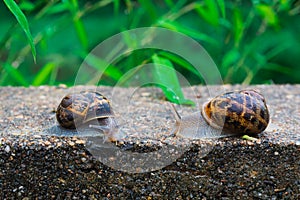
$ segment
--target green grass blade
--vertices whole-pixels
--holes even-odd
[[[41,9],[39,11],[35,16],[35,19],[39,19],[46,15],[46,14],[50,14],[50,11],[57,10],[56,6],[57,7],[58,6],[59,7],[61,5],[66,5],[62,3],[56,4],[58,0],[51,0],[53,1],[48,1],[46,5]],[[66,6],[64,10],[68,9],[66,8]]]
[[[111,78],[116,81],[117,81],[121,78],[123,74],[117,67],[112,65],[104,60],[101,59],[97,57],[92,54],[85,55],[83,52],[81,55],[81,57],[86,60],[85,61],[86,63],[98,71],[98,73],[102,73],[107,76]]]
[[[214,0],[205,0],[205,1],[200,3],[200,2],[195,3],[195,9],[201,17],[209,23],[215,26],[218,25],[219,19],[219,13],[217,7],[217,6]]]
[[[294,71],[294,70],[286,66],[281,65],[274,63],[268,63],[261,68],[267,70],[271,71],[274,71],[279,73],[286,74],[292,76],[294,75],[297,76]]]
[[[171,0],[164,0],[165,4],[170,8],[172,8],[174,6],[174,2]]]
[[[255,7],[258,12],[264,19],[268,24],[274,26],[274,27],[278,27],[279,26],[278,21],[278,19],[276,13],[271,6],[266,5],[262,4],[258,4],[260,5],[256,5]]]
[[[73,18],[73,24],[75,28],[77,35],[81,44],[85,51],[88,47],[88,39],[86,31],[83,23],[81,19],[81,13],[80,15],[79,5],[77,0],[72,0],[66,3],[68,6]]]
[[[31,2],[27,1],[22,1],[21,3],[20,1],[19,8],[22,10],[30,11],[34,10],[35,6],[35,4]]]
[[[164,93],[167,99],[172,102],[181,104],[194,105],[194,102],[191,100],[185,99],[175,70],[171,62],[167,59],[160,57],[156,54],[152,56],[152,59],[155,65],[155,74],[153,74],[155,81],[162,90]],[[165,66],[163,67],[160,66]]]
[[[38,86],[46,83],[47,79],[48,80],[51,75],[52,71],[56,68],[56,64],[52,62],[48,63],[42,67],[42,68],[35,77],[32,83],[33,86]]]
[[[176,63],[182,67],[195,74],[195,75],[200,77],[201,79],[201,76],[197,70],[188,62],[184,59],[169,52],[165,51],[162,51],[158,54],[174,62],[175,63]]]
[[[210,18],[210,23],[214,25],[218,25],[219,19],[219,14],[218,7],[215,1],[213,0],[205,0],[206,4],[208,8],[208,10],[207,14],[209,14]]]
[[[34,41],[32,36],[30,32],[29,25],[26,17],[15,2],[14,0],[4,0],[4,2],[8,8],[13,14],[16,18],[21,27],[25,33],[31,47],[31,51],[33,56],[34,62],[36,62],[36,51]]]
[[[55,85],[58,73],[59,67],[55,67],[51,72],[50,77],[48,83],[50,85]]]
[[[217,2],[219,6],[221,13],[222,17],[225,18],[226,18],[226,11],[225,4],[224,0],[217,0]]]
[[[236,49],[235,48],[230,50],[224,55],[224,56],[222,60],[222,68],[226,71],[227,71],[238,62],[241,57],[240,52]]]
[[[38,12],[40,13],[35,17],[38,18],[44,15],[45,14],[51,15],[54,14],[62,14],[68,10],[68,5],[64,3],[57,3],[59,4],[52,5],[46,8],[45,7],[42,11]]]
[[[155,21],[157,18],[157,10],[154,5],[152,1],[146,0],[139,0],[140,5],[141,5],[153,21]]]
[[[194,30],[183,26],[178,23],[174,22],[166,21],[159,21],[159,25],[162,27],[177,31],[178,31],[189,36],[194,38],[195,39],[206,42],[213,45],[218,45],[218,41],[212,37],[211,37],[206,34],[202,33],[199,31]]]
[[[274,57],[280,53],[286,50],[292,46],[293,44],[288,40],[287,39],[284,43],[280,43],[274,47],[272,48],[267,52],[266,52],[264,56],[267,58],[265,59],[270,59]]]
[[[173,13],[180,13],[181,11],[185,6],[187,2],[186,0],[176,0],[175,2],[174,0],[174,5],[172,7],[170,11]]]
[[[240,41],[241,41],[243,37],[244,25],[242,15],[240,11],[241,10],[235,9],[234,8],[233,15],[233,24],[234,30],[233,28],[234,35],[235,47],[238,47],[240,45]]]
[[[14,81],[23,86],[29,86],[29,85],[25,78],[18,70],[8,63],[6,63],[8,62],[4,63],[4,68],[7,73]]]
[[[114,10],[114,14],[116,17],[119,13],[120,7],[120,0],[113,0]]]
[[[87,39],[88,37],[84,26],[82,20],[78,19],[80,18],[75,18],[73,21],[76,32],[78,36],[80,42],[84,49],[87,50],[88,48],[88,39]]]

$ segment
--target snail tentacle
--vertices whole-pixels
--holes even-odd
[[[170,107],[174,117],[175,117],[175,124],[171,132],[168,136],[175,137],[178,132],[181,122],[182,124],[181,119],[181,117],[174,105],[175,104],[173,104],[169,102],[168,103],[168,104]]]

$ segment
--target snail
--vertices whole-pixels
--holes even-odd
[[[111,141],[115,141],[114,135],[114,131],[118,126],[114,118],[115,116],[109,100],[104,96],[98,92],[86,91],[81,91],[83,92],[69,94],[64,97],[60,103],[56,111],[56,118],[61,127],[68,129],[74,129],[86,125],[90,127],[96,126],[95,127],[103,132],[107,140]]]
[[[265,99],[261,94],[254,90],[242,90],[240,91],[228,92],[217,96],[202,105],[201,112],[196,112],[182,118],[172,104],[172,110],[175,116],[176,122],[171,135],[194,137],[218,137],[234,135],[255,135],[265,130],[269,122],[269,113]]]
[[[265,130],[269,122],[269,112],[264,98],[261,94],[254,90],[243,90],[239,91],[229,92],[217,96],[202,105],[201,112],[196,112],[184,117],[180,116],[173,104],[171,104],[176,121],[173,129],[171,133],[172,136],[179,136],[196,138],[215,137],[221,137],[235,135],[255,135]],[[81,91],[83,92],[70,94],[64,97],[58,107],[56,113],[57,120],[62,127],[69,129],[73,129],[88,124],[90,128],[100,129],[104,134],[107,141],[116,141],[118,137],[116,135],[120,127],[116,122],[114,113],[108,98],[97,92]]]

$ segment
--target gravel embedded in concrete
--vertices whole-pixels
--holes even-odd
[[[271,115],[271,125],[266,131],[258,135],[256,140],[250,141],[235,137],[203,141],[180,138],[165,137],[171,130],[174,123],[174,118],[159,89],[151,88],[143,88],[131,94],[132,89],[101,87],[97,89],[111,100],[120,122],[124,124],[125,135],[120,136],[121,140],[115,143],[96,142],[96,147],[91,144],[97,140],[92,136],[90,141],[75,133],[67,137],[44,135],[47,130],[57,126],[54,112],[62,97],[74,90],[86,90],[95,88],[82,86],[73,88],[47,87],[29,88],[1,87],[0,127],[1,131],[0,144],[0,199],[22,198],[53,199],[61,198],[65,199],[97,199],[105,197],[109,199],[123,198],[140,199],[204,198],[209,199],[243,199],[247,198],[272,199],[300,199],[300,193],[300,85],[280,85],[268,86],[260,85],[246,87],[260,90],[266,98]],[[242,88],[242,86],[227,86],[195,87],[184,89],[186,97],[201,103],[209,99],[209,93],[213,96],[223,92]],[[182,107],[178,107],[181,116],[196,111],[196,107]],[[131,160],[144,152],[146,158]],[[102,137],[97,138],[100,142]]]

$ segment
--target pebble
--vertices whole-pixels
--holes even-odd
[[[70,141],[67,143],[71,146],[74,146],[76,144],[72,141]]]
[[[79,140],[81,139],[77,140],[74,142],[77,144],[83,144],[87,143],[83,140]]]
[[[4,150],[5,150],[6,153],[9,153],[10,151],[11,150],[9,145],[7,145]]]
[[[50,143],[52,142],[46,141],[45,140],[44,145],[48,146],[52,144]]]

